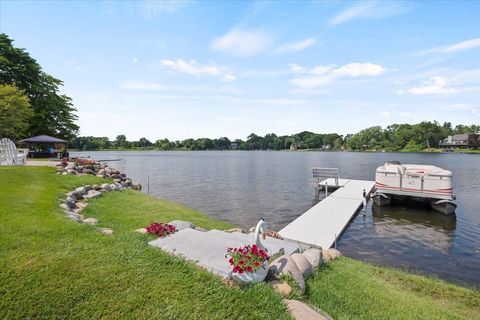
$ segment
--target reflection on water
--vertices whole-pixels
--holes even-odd
[[[91,156],[97,159],[123,159],[110,164],[146,186],[148,176],[150,181],[150,193],[154,196],[169,199],[199,210],[213,217],[224,220],[245,228],[253,226],[260,217],[265,217],[270,229],[279,230],[315,204],[314,182],[311,171],[311,167],[338,167],[342,178],[374,180],[375,168],[393,158],[405,163],[432,164],[452,171],[454,176],[453,183],[458,205],[456,216],[448,217],[429,209],[415,208],[407,204],[380,208],[368,206],[365,213],[356,215],[337,243],[337,247],[348,256],[383,265],[404,267],[450,280],[480,285],[480,167],[480,156],[459,154],[406,154],[327,152],[239,152],[82,152],[82,156]],[[325,195],[320,193],[320,199]]]
[[[413,208],[408,208],[395,206],[389,207],[379,207],[374,204],[371,208],[374,222],[373,223],[375,231],[384,238],[398,239],[408,237],[409,241],[417,242],[433,249],[440,250],[446,253],[452,248],[456,223],[456,217],[453,215],[448,216],[440,214],[432,210],[420,210]]]

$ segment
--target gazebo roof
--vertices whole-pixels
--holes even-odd
[[[53,137],[46,135],[41,135],[33,137],[32,137],[18,141],[18,143],[68,143],[68,141]]]

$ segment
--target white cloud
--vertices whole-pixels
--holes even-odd
[[[300,77],[290,80],[290,83],[301,88],[314,88],[324,86],[332,83],[339,78],[346,77],[355,77],[366,76],[371,77],[378,76],[386,72],[388,69],[383,66],[371,63],[356,63],[358,62],[344,65],[338,68],[331,66],[325,66],[319,65],[310,70],[309,73],[315,76],[308,76]]]
[[[227,73],[222,77],[222,81],[227,82],[232,82],[236,80],[236,77],[234,75]]]
[[[420,55],[426,54],[437,53],[443,54],[469,50],[471,49],[480,48],[480,38],[474,38],[476,39],[472,39],[444,46],[434,48],[426,50],[419,52]]]
[[[320,66],[316,66],[309,72],[312,74],[319,75],[323,74],[326,74],[332,71],[334,67],[335,66],[329,65],[325,66],[319,65]]]
[[[174,60],[162,60],[162,65],[167,68],[175,71],[192,75],[209,75],[213,76],[221,74],[221,69],[215,66],[201,66],[197,64],[194,60],[187,61],[179,59]]]
[[[307,72],[307,68],[303,66],[299,65],[295,63],[290,63],[288,66],[291,71],[295,73],[303,73]]]
[[[387,111],[381,111],[381,114],[382,116],[387,118],[391,116],[391,112]]]
[[[289,82],[294,85],[301,88],[315,88],[324,86],[332,83],[336,79],[332,76],[328,76],[314,77],[308,76],[310,77],[302,77],[291,79]]]
[[[408,118],[411,117],[411,113],[407,112],[400,112],[399,114],[400,116]]]
[[[173,13],[182,8],[192,3],[192,1],[178,0],[163,1],[157,0],[159,1],[148,0],[150,1],[143,1],[140,3],[141,7],[143,13],[146,18],[150,18],[163,13]]]
[[[210,49],[217,51],[231,54],[235,56],[244,58],[257,55],[265,51],[271,47],[272,43],[272,36],[268,33],[259,29],[253,30],[249,30],[233,29],[224,35],[214,39],[210,45]]]
[[[404,13],[408,11],[409,7],[404,2],[394,1],[360,1],[348,7],[332,18],[330,19],[329,24],[332,26],[338,25],[353,20],[363,18],[384,18]]]
[[[377,76],[387,71],[386,68],[376,64],[368,63],[350,63],[332,71],[335,74],[347,76],[351,77],[366,76]]]
[[[184,73],[189,75],[200,76],[221,76],[221,80],[227,82],[232,82],[236,80],[236,78],[233,74],[224,72],[222,68],[212,65],[200,65],[194,60],[190,60],[188,61],[180,59],[174,60],[162,60],[161,64],[163,67],[176,72]]]
[[[133,58],[132,60],[133,64],[134,62],[135,64],[139,62],[140,61],[136,58]]]
[[[302,51],[314,45],[317,41],[315,38],[309,38],[304,40],[296,42],[286,43],[278,47],[275,51],[277,53],[293,53],[297,52]]]
[[[438,94],[447,94],[456,93],[459,91],[456,89],[448,86],[449,80],[445,77],[434,76],[427,80],[423,82],[421,86],[414,87],[407,89],[407,92],[414,95]]]

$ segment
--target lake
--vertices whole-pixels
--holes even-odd
[[[406,206],[376,208],[369,204],[365,215],[358,214],[353,220],[337,243],[337,248],[347,256],[381,265],[400,267],[459,283],[480,284],[480,155],[455,154],[367,153],[339,152],[293,152],[263,151],[121,152],[113,151],[108,152],[71,152],[72,156],[90,156],[99,160],[122,159],[109,164],[143,185],[143,192],[147,192],[156,197],[172,200],[203,212],[208,215],[247,229],[255,225],[259,218],[264,217],[270,229],[279,230],[317,203],[311,169],[315,167],[337,167],[342,178],[374,180],[375,169],[389,160],[398,160],[404,163],[431,164],[453,171],[454,189],[458,206],[455,216],[445,216],[435,211]]]

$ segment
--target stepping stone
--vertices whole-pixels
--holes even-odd
[[[85,224],[94,225],[98,223],[98,220],[94,218],[86,218],[88,219],[84,219],[83,222]]]
[[[229,247],[242,247],[248,244],[254,244],[254,234],[228,233],[217,230],[212,230],[204,232],[189,228],[186,228],[166,237],[160,238],[149,242],[149,245],[159,248],[167,252],[183,257],[188,260],[193,261],[215,274],[225,278],[230,278],[232,269],[225,256]],[[289,252],[300,250],[299,246],[293,243],[271,238],[267,238],[267,240],[262,242],[268,248],[270,256],[277,253],[282,249]]]
[[[298,320],[330,320],[333,318],[322,315],[309,306],[302,302],[295,300],[286,300],[285,298],[284,302],[293,319]]]
[[[285,298],[289,298],[292,292],[292,289],[289,284],[283,281],[278,281],[276,280],[270,283],[270,285],[278,292],[282,294]]]
[[[99,230],[102,234],[107,235],[112,235],[114,231],[112,229],[108,228],[99,228]]]
[[[168,223],[168,224],[172,225],[179,231],[184,229],[187,228],[195,229],[195,225],[189,221],[175,220]]]

